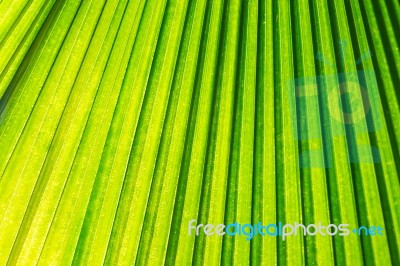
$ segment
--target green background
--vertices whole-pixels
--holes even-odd
[[[163,265],[400,265],[400,5],[397,0],[96,0],[1,0],[0,8],[0,264],[37,265]],[[243,236],[188,236],[188,221],[195,218],[198,223],[296,223],[349,224],[351,229],[360,225],[385,227],[384,236],[289,236],[285,242],[279,238],[255,236],[250,242]],[[369,101],[361,98],[366,91]]]

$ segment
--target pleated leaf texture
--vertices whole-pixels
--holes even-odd
[[[400,1],[394,0],[0,0],[0,265],[337,265],[400,265]],[[349,235],[310,234],[300,227],[295,235],[263,235],[257,228],[258,224],[293,225],[297,224],[348,225]],[[205,224],[248,224],[242,235],[206,235]],[[372,227],[383,229],[377,235]]]

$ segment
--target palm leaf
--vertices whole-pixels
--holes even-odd
[[[139,264],[195,265],[269,265],[400,264],[400,37],[400,3],[394,0],[307,1],[237,0],[48,0],[1,0],[0,5],[0,220],[0,264],[113,265]],[[348,224],[350,230],[377,225],[385,229],[382,236],[358,235],[351,230],[349,236],[293,235],[286,238],[256,235],[250,241],[244,236],[188,234],[188,223],[193,219],[199,224],[296,224]]]

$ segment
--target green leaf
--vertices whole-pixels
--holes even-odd
[[[318,1],[236,0],[33,0],[1,0],[0,8],[0,264],[9,265],[109,265],[220,265],[337,265],[400,265],[400,37],[400,4],[394,0],[322,0]],[[349,235],[304,235],[302,225],[317,224],[326,225],[348,224]],[[205,235],[206,224],[232,224],[237,223],[250,229],[233,236]],[[265,235],[255,228],[269,224],[298,226],[297,233],[286,237]],[[384,228],[383,235],[357,235],[360,226]],[[199,227],[189,228],[193,219]]]

